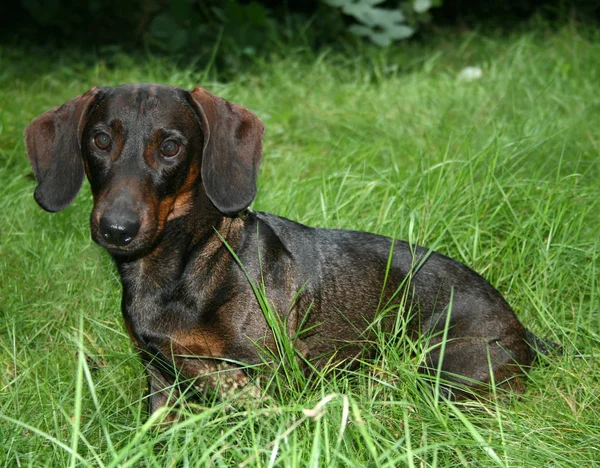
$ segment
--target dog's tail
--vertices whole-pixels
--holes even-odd
[[[526,340],[528,344],[534,352],[534,361],[538,361],[540,356],[540,355],[549,356],[549,355],[558,356],[562,355],[563,349],[561,345],[544,338],[540,338],[530,331],[526,329]]]

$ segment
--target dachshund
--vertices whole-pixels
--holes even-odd
[[[150,413],[170,404],[173,394],[180,395],[177,380],[184,377],[197,392],[221,394],[254,386],[248,367],[265,361],[265,351],[277,349],[273,328],[258,300],[256,285],[261,284],[303,371],[308,375],[338,368],[355,368],[360,360],[375,355],[377,332],[397,336],[399,320],[410,338],[427,337],[428,345],[420,372],[441,376],[451,398],[469,398],[493,384],[522,393],[525,372],[548,342],[527,331],[501,294],[487,280],[459,262],[428,249],[372,233],[309,227],[275,215],[251,210],[262,153],[264,125],[254,113],[198,87],[190,91],[166,85],[134,84],[93,89],[35,118],[25,130],[26,148],[36,181],[35,200],[45,211],[58,212],[71,204],[87,175],[93,196],[91,229],[92,239],[111,253],[122,281],[122,310],[125,326],[141,356],[148,377]]]

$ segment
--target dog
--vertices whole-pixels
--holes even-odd
[[[53,213],[65,209],[77,195],[86,174],[93,194],[91,237],[111,254],[122,280],[122,312],[126,328],[143,360],[148,379],[150,413],[171,404],[170,398],[178,395],[176,376],[184,378],[199,392],[227,392],[252,385],[246,367],[262,362],[265,350],[275,350],[277,343],[253,286],[261,282],[306,374],[342,366],[354,368],[361,357],[373,356],[376,329],[393,335],[401,318],[411,338],[428,337],[429,348],[420,371],[440,375],[451,398],[468,398],[492,384],[522,393],[525,372],[546,342],[526,330],[501,294],[485,279],[458,261],[421,247],[367,232],[312,228],[272,214],[252,211],[249,207],[257,193],[256,180],[262,156],[263,123],[254,113],[198,87],[190,91],[165,85],[137,84],[93,89],[35,118],[25,130],[26,148],[37,184],[34,198],[43,209]]]

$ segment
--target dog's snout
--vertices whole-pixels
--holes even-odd
[[[114,217],[105,214],[100,220],[99,226],[102,237],[108,243],[112,245],[122,247],[128,245],[135,237],[137,235],[140,228],[140,221],[133,215],[129,215]]]

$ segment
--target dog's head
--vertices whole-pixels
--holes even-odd
[[[35,191],[35,199],[41,207],[50,212],[60,211],[71,204],[82,184],[85,171],[92,188],[94,207],[91,218],[92,237],[114,254],[132,254],[147,248],[160,236],[167,222],[192,210],[199,194],[205,196],[224,215],[233,216],[248,207],[256,195],[256,178],[262,154],[263,123],[256,115],[242,107],[224,100],[199,87],[190,92],[171,86],[142,84],[121,86],[113,88],[94,88],[59,107],[49,110],[31,122],[25,131],[27,152],[38,185]]]

